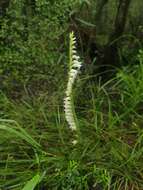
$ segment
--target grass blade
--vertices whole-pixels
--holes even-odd
[[[22,190],[34,190],[35,188],[39,183],[41,179],[41,177],[38,173],[37,175],[35,175],[32,179],[28,181]]]
[[[40,148],[40,144],[35,141],[31,136],[24,131],[24,134],[22,129],[22,131],[18,131],[17,129],[4,125],[0,125],[0,129],[3,130],[7,131],[9,133],[14,134],[27,142],[36,148]]]

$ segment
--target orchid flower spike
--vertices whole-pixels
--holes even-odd
[[[76,39],[73,32],[71,32],[70,35],[70,40],[69,57],[69,74],[67,86],[66,93],[65,93],[66,95],[64,99],[64,108],[66,120],[69,126],[72,130],[76,130],[77,129],[76,125],[75,118],[73,110],[72,93],[73,86],[75,82],[80,69],[82,64],[80,60],[80,58],[77,54],[76,47]]]

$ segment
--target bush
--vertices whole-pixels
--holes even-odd
[[[67,45],[66,41],[67,35],[64,34],[68,30],[69,24],[69,15],[75,4],[73,0],[67,1],[68,0],[56,1],[52,1],[38,0],[34,3],[28,4],[26,0],[16,1],[12,0],[7,10],[7,15],[1,19],[2,27],[0,33],[0,38],[2,42],[0,46],[0,52],[1,50],[0,58],[1,62],[0,69],[1,78],[0,81],[0,85],[5,89],[11,89],[15,88],[20,87],[24,84],[29,85],[38,86],[38,88],[43,88],[44,84],[49,87],[52,91],[54,85],[56,85],[61,78],[65,68],[65,61]]]

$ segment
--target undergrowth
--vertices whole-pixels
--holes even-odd
[[[77,144],[73,145],[73,132],[69,129],[65,120],[62,106],[51,106],[46,103],[46,97],[42,95],[39,97],[32,98],[28,97],[20,101],[14,101],[8,98],[1,92],[0,97],[1,103],[0,136],[0,189],[5,190],[11,189],[16,190],[29,188],[30,181],[33,185],[32,189],[37,189],[42,190],[46,189],[61,190],[87,190],[93,189],[97,190],[101,189],[106,190],[112,189],[116,190],[120,190],[124,189],[129,190],[143,189],[143,161],[142,157],[143,151],[142,144],[143,140],[142,119],[142,112],[143,80],[142,73],[143,69],[142,60],[142,51],[139,55],[140,64],[132,70],[126,68],[119,70],[117,76],[113,79],[103,84],[97,83],[94,85],[89,83],[86,88],[88,88],[88,93],[80,94],[80,98],[75,96],[75,108],[77,112],[80,133],[80,137]],[[74,91],[75,95],[82,92],[86,79],[80,77],[78,89]],[[81,100],[85,103],[80,105]]]

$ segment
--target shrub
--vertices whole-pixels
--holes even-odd
[[[64,72],[65,66],[64,64],[66,55],[66,50],[67,45],[65,41],[66,37],[67,37],[65,33],[68,29],[69,25],[69,15],[75,5],[75,1],[71,0],[69,1],[65,0],[59,1],[52,1],[38,0],[30,4],[28,4],[26,0],[16,1],[12,0],[7,10],[6,16],[2,18],[2,25],[0,33],[0,38],[2,42],[0,46],[0,52],[1,50],[0,58],[1,62],[0,69],[0,85],[5,89],[9,89],[17,88],[17,86],[21,87],[23,84],[28,85],[33,85],[33,87],[35,83],[38,88],[45,88],[44,84],[52,89],[59,82],[62,78]]]

